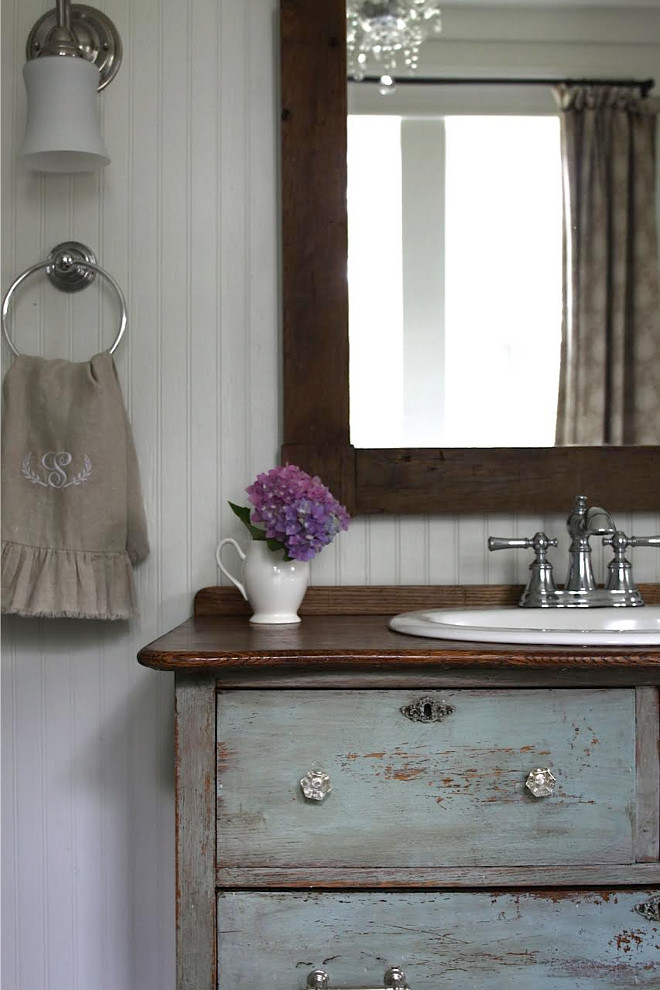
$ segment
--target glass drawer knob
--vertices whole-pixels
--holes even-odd
[[[525,784],[534,797],[539,798],[549,796],[553,794],[556,782],[556,779],[548,768],[535,768],[529,772]]]
[[[300,786],[306,799],[316,801],[323,801],[332,790],[329,774],[322,770],[311,770],[305,774],[300,781]]]

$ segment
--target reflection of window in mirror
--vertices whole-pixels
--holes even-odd
[[[348,116],[348,171],[351,442],[358,447],[436,446],[553,446],[555,431],[561,331],[562,255],[562,219],[559,121],[556,116],[495,116],[404,117],[384,114]]]

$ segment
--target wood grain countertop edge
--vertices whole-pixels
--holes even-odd
[[[503,668],[547,670],[578,669],[660,671],[660,647],[544,646],[424,639],[391,631],[388,626],[390,616],[415,606],[419,608],[456,606],[475,607],[516,601],[518,586],[400,586],[376,588],[342,586],[309,589],[301,610],[302,622],[297,626],[252,626],[248,620],[250,611],[234,587],[204,588],[195,597],[195,614],[139,651],[137,658],[141,665],[160,670],[297,670],[312,667],[320,671],[350,669],[373,670]],[[660,585],[642,586],[652,604],[659,599]]]

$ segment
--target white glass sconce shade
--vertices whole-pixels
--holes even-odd
[[[72,173],[97,170],[107,165],[110,160],[101,137],[98,107],[99,68],[84,58],[59,55],[45,55],[26,62],[23,71],[27,91],[28,107],[26,129],[20,159],[28,169],[46,172]]]

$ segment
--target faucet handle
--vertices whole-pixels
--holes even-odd
[[[547,559],[547,551],[550,546],[557,546],[557,539],[548,537],[545,533],[540,531],[531,538],[511,538],[489,537],[488,542],[488,547],[490,551],[506,549],[524,549],[533,548],[536,557],[530,566],[530,578],[521,598],[519,605],[525,607],[540,607],[548,603],[551,598],[556,595],[556,589],[552,573],[552,565]]]
[[[537,555],[545,555],[548,547],[558,545],[557,539],[552,539],[546,536],[545,532],[538,532],[531,538],[512,538],[488,537],[488,549],[491,551],[506,549],[524,549],[533,548]]]
[[[634,536],[628,537],[623,531],[617,531],[613,534],[603,538],[603,546],[613,546],[615,554],[619,551],[624,551],[629,547],[656,547],[660,548],[660,535],[648,537],[638,537]]]
[[[656,536],[646,537],[636,537],[634,536],[630,537],[628,545],[632,547],[660,547],[660,535]]]

